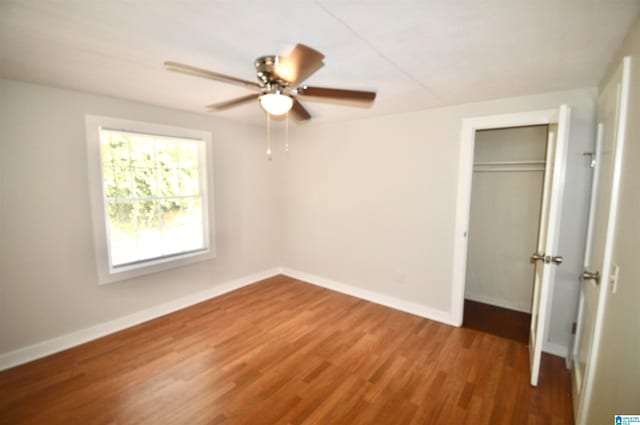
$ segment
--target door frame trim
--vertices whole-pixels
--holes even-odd
[[[451,299],[451,322],[460,327],[463,321],[464,298],[465,288],[468,241],[468,230],[469,226],[471,193],[473,173],[473,163],[475,140],[475,133],[479,130],[551,124],[558,122],[560,108],[467,118],[463,120],[461,131],[461,145],[460,149],[456,209],[454,241],[452,294]]]

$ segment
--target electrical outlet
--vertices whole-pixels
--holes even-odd
[[[612,294],[614,294],[617,292],[619,272],[619,267],[617,264],[613,264],[612,267],[612,271],[610,276],[611,290]]]

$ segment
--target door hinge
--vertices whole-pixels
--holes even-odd
[[[571,329],[571,334],[574,335],[576,334],[577,327],[577,323],[573,321]]]

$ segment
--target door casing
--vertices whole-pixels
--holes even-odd
[[[559,116],[559,108],[542,110],[468,118],[463,120],[461,135],[461,146],[459,164],[454,241],[453,272],[451,315],[451,322],[457,326],[462,326],[463,316],[466,270],[468,238],[473,170],[473,162],[476,131],[481,130],[540,125],[547,125],[557,123]]]

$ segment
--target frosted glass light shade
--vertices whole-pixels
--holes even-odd
[[[261,96],[259,100],[261,105],[264,110],[273,115],[281,115],[289,111],[293,104],[293,100],[290,96],[284,95],[277,93],[269,93]]]

